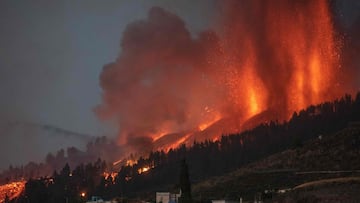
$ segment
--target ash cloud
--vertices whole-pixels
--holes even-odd
[[[194,136],[198,134],[206,135],[224,133],[238,132],[247,119],[255,118],[255,124],[273,119],[286,119],[295,111],[312,104],[335,98],[343,94],[342,83],[344,78],[335,78],[339,74],[337,54],[339,54],[327,2],[278,0],[274,1],[222,1],[218,23],[213,30],[200,33],[196,38],[192,37],[183,20],[177,16],[158,7],[151,8],[146,20],[139,20],[128,25],[121,41],[121,52],[115,62],[105,65],[100,77],[100,84],[103,90],[103,103],[95,109],[100,119],[117,121],[119,128],[119,142],[133,148],[151,150],[155,141],[164,134],[179,133],[185,135],[192,131]],[[200,126],[211,126],[212,132],[202,131]]]
[[[116,61],[105,66],[100,77],[100,82],[103,89],[103,104],[96,109],[99,116],[104,119],[115,119],[120,127],[120,142],[135,146],[141,143],[149,143],[153,136],[169,129],[177,131],[184,129],[194,128],[199,121],[199,114],[206,106],[217,105],[218,100],[213,94],[211,78],[205,73],[211,71],[207,59],[208,50],[215,49],[217,45],[217,36],[210,31],[202,33],[194,40],[184,22],[177,16],[158,7],[154,7],[149,11],[148,18],[129,24],[123,34],[121,45],[122,51]]]

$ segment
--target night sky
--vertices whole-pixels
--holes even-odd
[[[213,25],[216,14],[217,3],[211,0],[193,1],[150,1],[146,0],[138,1],[102,1],[98,0],[76,1],[70,0],[58,1],[36,0],[38,1],[4,0],[0,2],[0,141],[0,170],[11,164],[23,164],[31,158],[35,160],[40,160],[45,156],[44,151],[56,151],[60,147],[45,139],[43,143],[36,143],[36,147],[39,152],[26,157],[18,152],[18,147],[7,144],[11,139],[14,144],[18,138],[9,138],[2,128],[9,122],[20,122],[52,125],[67,130],[90,135],[105,135],[114,136],[115,129],[109,124],[101,123],[92,110],[101,102],[101,91],[99,83],[99,75],[104,65],[115,60],[120,51],[120,40],[126,25],[135,20],[145,18],[150,8],[154,6],[159,6],[180,16],[185,22],[189,30],[194,34]],[[360,6],[359,1],[344,1],[338,4],[343,24],[349,28],[359,16]],[[20,135],[18,142],[25,142],[24,136]],[[15,132],[11,136],[17,136]]]

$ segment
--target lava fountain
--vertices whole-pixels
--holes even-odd
[[[233,133],[273,119],[284,120],[288,119],[292,113],[309,105],[336,98],[346,90],[341,89],[344,81],[340,76],[339,61],[339,47],[335,35],[328,1],[262,0],[240,1],[222,1],[220,8],[220,19],[212,31],[204,31],[195,38],[191,35],[183,20],[174,14],[157,7],[151,9],[147,18],[129,24],[123,34],[121,45],[121,52],[116,61],[105,66],[99,78],[103,92],[103,102],[96,109],[100,119],[115,120],[119,128],[119,143],[137,151],[141,150],[146,151],[177,146],[182,143],[191,143],[195,140],[216,139],[223,134]]]
[[[296,1],[279,0],[275,1],[254,1],[250,2],[236,1],[231,1],[225,4],[223,30],[223,57],[239,74],[230,74],[226,76],[230,83],[230,92],[236,101],[240,100],[239,106],[248,110],[239,109],[246,114],[245,118],[249,118],[262,111],[267,110],[274,112],[273,119],[287,119],[293,112],[306,107],[311,104],[315,104],[338,97],[340,92],[339,85],[342,81],[340,77],[338,44],[335,35],[328,4],[326,0],[314,1]]]

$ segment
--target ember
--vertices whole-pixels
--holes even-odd
[[[106,180],[107,179],[111,177],[113,181],[114,179],[115,181],[115,179],[118,174],[117,172],[103,172],[103,176]]]
[[[138,170],[139,175],[140,174],[144,173],[150,170],[151,168],[148,166],[145,167],[141,168]]]

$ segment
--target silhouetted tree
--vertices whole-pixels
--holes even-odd
[[[4,203],[9,203],[10,201],[10,200],[7,194],[5,196]]]
[[[122,166],[115,180],[102,178],[102,174],[107,166],[101,159],[76,167],[71,176],[70,166],[64,162],[61,166],[65,166],[59,173],[53,172],[53,182],[43,179],[29,180],[25,189],[25,195],[22,202],[64,202],[65,195],[74,202],[82,191],[86,191],[88,196],[99,194],[103,195],[110,199],[117,196],[123,197],[136,197],[147,192],[154,192],[162,189],[166,186],[179,182],[182,193],[181,203],[191,202],[191,186],[189,178],[190,173],[193,180],[200,181],[215,175],[221,175],[240,167],[246,164],[287,149],[304,145],[307,140],[316,138],[321,134],[324,138],[328,135],[346,127],[350,121],[360,121],[360,93],[358,93],[354,101],[349,94],[334,102],[327,102],[296,112],[289,121],[281,123],[276,121],[263,124],[244,132],[223,136],[217,141],[210,141],[196,142],[190,147],[182,145],[178,148],[172,149],[167,152],[161,151],[152,152],[147,158],[141,157],[133,166]],[[34,174],[40,165],[32,163],[23,167],[9,169],[8,177],[16,177],[16,174]],[[55,162],[59,164],[65,158],[61,149],[54,158],[53,154],[47,157],[47,162]],[[150,165],[152,169],[145,173],[139,174],[138,169]],[[351,146],[356,147],[360,141],[354,138],[351,142]],[[96,150],[92,143],[88,145],[88,152]],[[103,139],[98,139],[95,143],[99,145],[106,143]],[[179,178],[173,175],[180,170]],[[77,151],[73,150],[72,156],[76,157]],[[1,181],[7,176],[0,176]],[[187,164],[191,165],[190,170]]]
[[[189,176],[188,166],[185,159],[184,158],[181,162],[180,175],[180,180],[179,180],[181,192],[181,196],[179,200],[179,203],[190,203],[192,202],[191,189],[191,185],[190,181]]]

